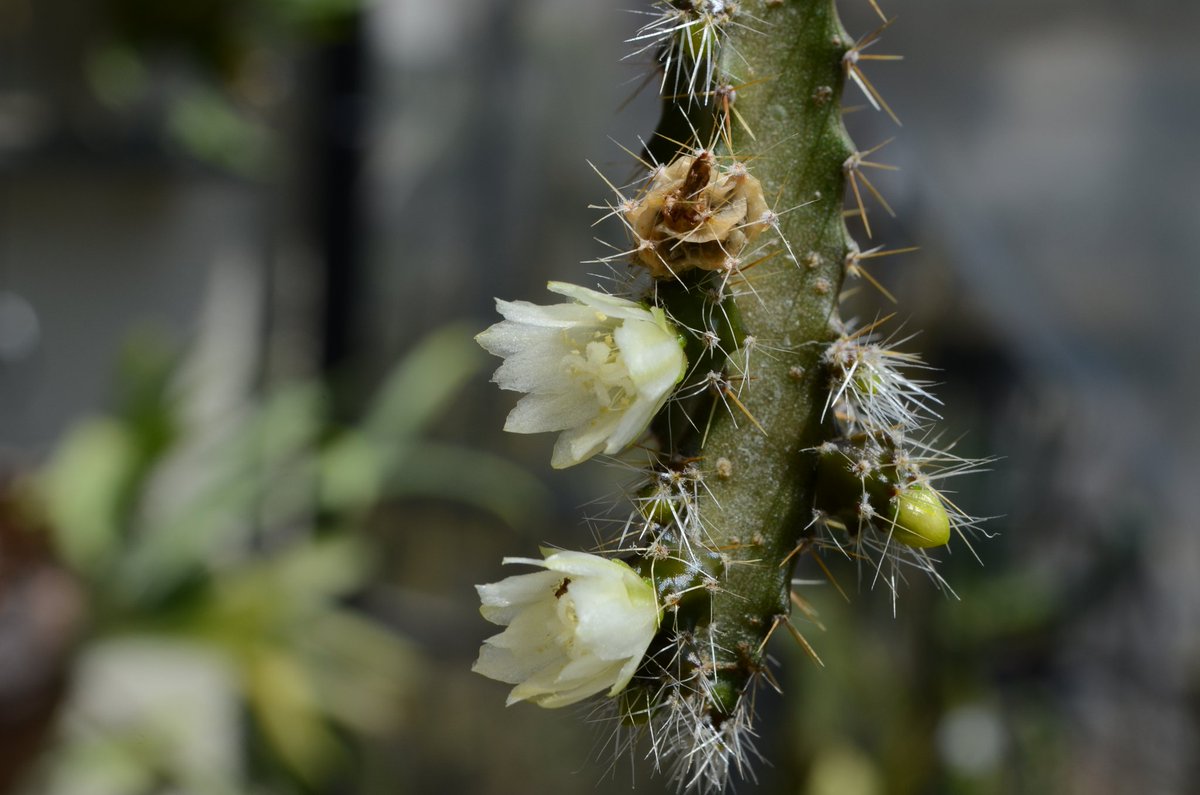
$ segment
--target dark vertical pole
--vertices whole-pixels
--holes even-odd
[[[354,12],[338,26],[337,35],[324,44],[315,62],[320,82],[316,99],[317,122],[315,148],[317,175],[314,200],[322,268],[324,272],[323,333],[321,368],[326,373],[338,369],[352,355],[355,344],[354,303],[362,272],[361,175],[365,142],[365,52],[362,15]]]

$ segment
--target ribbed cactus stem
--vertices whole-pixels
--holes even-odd
[[[810,522],[816,458],[809,450],[822,441],[822,418],[829,378],[819,363],[825,346],[835,335],[830,331],[848,248],[843,212],[846,160],[854,153],[842,127],[839,101],[844,80],[843,58],[850,44],[831,0],[797,0],[777,4],[760,0],[739,4],[739,25],[728,25],[719,54],[717,81],[751,84],[737,92],[726,133],[721,134],[723,152],[747,163],[777,213],[778,255],[744,274],[749,286],[734,297],[744,333],[765,349],[749,353],[749,369],[728,411],[713,412],[699,463],[707,490],[700,491],[698,508],[714,548],[724,553],[723,586],[712,591],[710,616],[698,619],[695,646],[717,650],[712,666],[722,694],[739,693],[759,669],[763,641],[779,617],[788,615],[792,558],[783,563]],[[723,113],[719,102],[691,108],[693,114]],[[709,423],[708,417],[693,417],[697,423]]]
[[[746,777],[753,735],[753,690],[760,679],[776,683],[766,663],[766,644],[780,628],[817,656],[791,618],[793,602],[812,612],[792,589],[793,569],[806,552],[836,551],[871,564],[895,597],[900,565],[925,572],[941,585],[930,551],[978,526],[937,487],[942,480],[978,467],[927,442],[938,402],[919,375],[926,365],[876,333],[879,324],[848,330],[836,315],[845,277],[871,279],[862,261],[905,251],[859,250],[845,228],[847,190],[869,238],[864,194],[890,210],[862,169],[887,168],[853,146],[842,125],[841,94],[850,77],[880,111],[893,115],[861,70],[859,60],[896,57],[863,53],[889,24],[855,42],[842,28],[833,0],[656,0],[648,22],[633,40],[663,66],[664,116],[643,160],[650,172],[632,188],[617,188],[608,214],[623,222],[630,242],[608,258],[624,297],[554,282],[549,288],[575,302],[546,308],[500,301],[506,320],[480,335],[480,343],[506,360],[495,377],[506,388],[527,392],[505,426],[518,431],[562,430],[553,459],[557,467],[639,446],[630,456],[650,457],[628,521],[602,549],[654,593],[654,624],[648,624],[635,608],[588,605],[589,586],[574,579],[532,575],[481,589],[528,599],[528,607],[494,604],[497,623],[515,622],[476,663],[482,673],[517,685],[510,699],[536,693],[545,705],[571,704],[608,686],[622,725],[646,726],[656,764],[669,767],[682,790],[721,791],[735,772]],[[610,621],[576,622],[575,607],[624,614]],[[602,624],[611,636],[589,646]],[[615,673],[611,648],[624,650]],[[587,569],[613,570],[605,560]]]

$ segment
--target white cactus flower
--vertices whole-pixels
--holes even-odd
[[[506,419],[505,430],[520,433],[561,431],[550,462],[555,469],[575,465],[598,453],[616,454],[636,441],[686,372],[686,361],[680,336],[661,310],[571,284],[550,281],[548,289],[576,302],[541,307],[527,302],[497,300],[498,311],[506,318],[475,337],[488,352],[505,358],[492,379],[503,389],[526,392]]]
[[[487,620],[508,628],[485,641],[471,670],[493,679],[516,685],[508,696],[507,705],[526,700],[546,708],[565,707],[606,689],[610,697],[620,692],[632,678],[656,632],[661,617],[652,584],[621,561],[578,552],[542,550],[546,559],[504,558],[504,563],[523,563],[543,567],[546,571],[509,577],[497,583],[476,586],[482,602],[481,613]]]

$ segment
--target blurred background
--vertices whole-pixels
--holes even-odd
[[[0,792],[73,795],[363,793],[668,792],[637,755],[613,761],[604,726],[523,705],[503,708],[505,687],[468,672],[480,641],[489,634],[471,584],[498,580],[502,555],[532,555],[540,542],[590,546],[585,504],[619,492],[622,473],[596,466],[551,473],[548,437],[507,437],[498,430],[513,400],[486,383],[491,367],[470,336],[494,320],[493,296],[541,301],[547,277],[589,283],[587,260],[604,253],[590,227],[607,192],[586,161],[621,181],[634,170],[618,144],[635,149],[657,121],[656,97],[638,89],[649,65],[622,59],[645,6],[634,0],[0,0]],[[878,158],[902,168],[877,180],[899,218],[873,217],[878,241],[922,250],[879,262],[873,273],[894,293],[913,348],[941,370],[946,435],[963,455],[1000,457],[988,473],[961,480],[956,500],[998,535],[977,547],[983,566],[958,546],[944,568],[958,600],[913,581],[893,614],[888,594],[861,585],[847,605],[828,587],[806,591],[829,630],[810,638],[828,666],[820,670],[784,640],[774,648],[787,694],[760,693],[760,747],[767,760],[738,792],[868,795],[888,793],[1187,793],[1200,777],[1200,529],[1191,499],[1200,480],[1200,334],[1190,330],[1200,295],[1199,6],[1188,1],[892,0],[884,9],[899,16],[877,49],[906,56],[869,72],[905,125],[863,108],[846,119],[863,149],[895,136]],[[878,25],[866,0],[844,0],[842,14],[856,36]],[[885,307],[866,295],[853,305],[861,317]]]

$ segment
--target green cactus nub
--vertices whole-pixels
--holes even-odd
[[[911,472],[902,472],[895,461],[895,451],[870,439],[859,442],[827,443],[820,448],[815,506],[827,515],[839,518],[850,528],[858,528],[858,532],[876,532],[890,535],[892,540],[913,548],[930,548],[947,544],[951,534],[950,516],[938,492]]]
[[[923,484],[915,483],[902,488],[893,499],[888,515],[890,523],[892,539],[911,547],[927,548],[945,545],[950,540],[951,528],[949,516],[942,499],[934,489]]]

